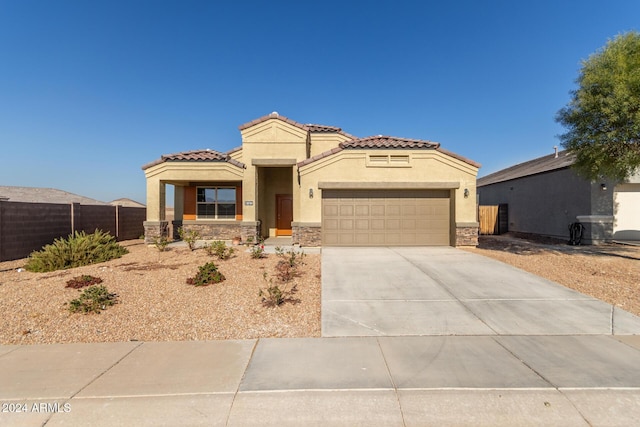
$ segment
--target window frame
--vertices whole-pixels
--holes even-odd
[[[196,186],[196,220],[208,220],[223,221],[236,220],[237,212],[237,191],[235,186],[213,185],[215,186]],[[218,194],[219,190],[233,190],[233,202],[219,200],[219,196]],[[200,190],[215,190],[214,201],[206,201],[206,192],[204,196],[205,201],[200,201]],[[228,216],[220,217],[220,205],[230,205],[233,204],[233,214]],[[203,205],[213,205],[213,217],[209,216],[201,216],[199,207]]]

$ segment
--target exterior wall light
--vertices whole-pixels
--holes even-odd
[[[469,191],[466,187],[464,190],[464,197],[467,198],[469,197]]]
[[[313,188],[309,188],[309,198],[313,198],[314,195]]]
[[[601,183],[600,186],[602,191],[606,191],[607,189],[607,185],[605,183]]]

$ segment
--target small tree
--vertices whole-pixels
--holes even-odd
[[[571,92],[572,98],[568,105],[558,112],[556,120],[569,130],[560,136],[564,148],[576,155],[575,168],[580,175],[593,180],[603,177],[607,177],[617,180],[623,180],[635,174],[640,168],[640,33],[632,31],[616,37],[582,63],[582,67],[576,81],[579,87]]]

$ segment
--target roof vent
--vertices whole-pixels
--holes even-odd
[[[555,158],[558,158],[558,146],[554,146],[553,149],[554,147],[555,154]]]

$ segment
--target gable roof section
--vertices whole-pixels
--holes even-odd
[[[304,130],[308,130],[305,125],[290,119],[284,116],[279,115],[277,112],[273,112],[267,115],[266,115],[247,123],[243,124],[239,126],[239,130],[243,130],[253,126],[271,119],[276,119],[300,128]]]
[[[385,136],[379,136],[353,139],[339,144],[339,146],[333,149],[319,154],[298,163],[297,166],[301,167],[332,155],[346,149],[433,149],[469,164],[475,167],[479,168],[480,164],[464,157],[441,148],[439,143],[429,141]]]
[[[379,135],[377,136],[373,136],[355,139],[341,143],[340,146],[345,149],[412,149],[429,148],[434,149],[440,147],[439,143],[423,140],[410,139]]]
[[[557,158],[554,153],[506,168],[478,179],[477,186],[479,187],[537,174],[570,167],[575,162],[575,156],[565,150],[558,152]]]
[[[239,130],[241,131],[271,119],[276,119],[284,122],[309,132],[318,133],[338,133],[346,136],[350,138],[354,138],[353,136],[345,132],[339,127],[315,124],[303,124],[281,115],[276,112],[274,112],[239,126]]]
[[[209,149],[197,150],[175,153],[174,154],[162,155],[160,159],[145,165],[141,168],[144,170],[162,163],[167,162],[226,162],[234,165],[240,168],[245,168],[244,164],[234,159],[232,159],[228,153],[223,153]]]
[[[0,198],[8,198],[8,201],[35,203],[57,203],[61,204],[78,203],[85,205],[109,205],[107,203],[58,189],[48,188],[11,186],[0,186]]]

